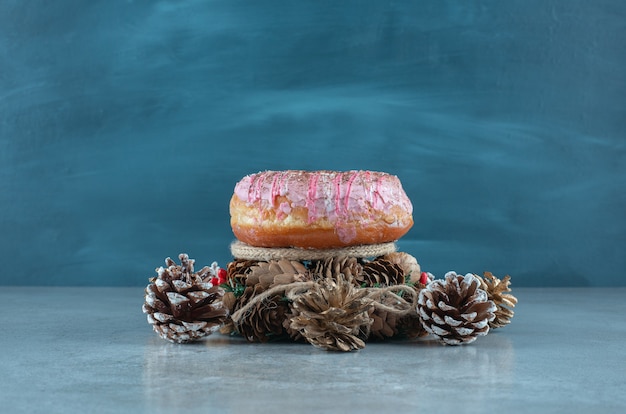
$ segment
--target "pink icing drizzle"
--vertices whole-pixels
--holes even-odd
[[[255,176],[254,183],[254,198],[256,199],[260,199],[262,195],[262,189],[263,183],[265,176],[261,175],[263,174],[259,174]]]
[[[349,205],[349,198],[353,183],[359,173],[358,171],[354,171],[352,175],[350,177],[347,183],[346,188],[346,193],[344,197],[344,212],[348,213]]]
[[[340,217],[341,213],[341,203],[340,205],[341,192],[340,188],[341,184],[342,175],[337,173],[333,180],[333,187],[335,191],[335,211],[336,217]]]
[[[367,194],[367,198],[369,203],[373,206],[374,200],[374,194],[372,191],[368,191]],[[370,181],[370,177],[371,173],[369,171],[365,171],[364,174],[363,181],[366,183]]]
[[[282,195],[285,191],[285,181],[286,173],[284,172],[280,172],[276,175],[279,175],[279,184],[277,190],[276,188],[277,193],[273,194],[272,193],[272,197],[276,197]]]
[[[276,187],[276,185],[280,177],[279,174],[274,174],[271,187],[271,199],[272,205],[274,205],[278,194]]]
[[[376,209],[378,209],[380,205],[380,201],[382,201],[381,192],[381,187],[384,176],[382,176],[377,180],[376,185],[376,190],[373,192],[372,197],[372,206]]]
[[[320,175],[319,173],[313,173],[309,179],[309,184],[306,202],[306,204],[308,211],[308,220],[309,224],[318,219],[317,215],[317,211],[315,203],[317,190],[317,183],[319,179]]]

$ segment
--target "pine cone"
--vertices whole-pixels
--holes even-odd
[[[175,343],[183,343],[197,340],[218,330],[228,315],[228,311],[221,302],[225,291],[217,286],[213,286],[209,281],[214,276],[207,265],[195,274],[193,265],[195,261],[184,254],[179,254],[181,265],[176,265],[174,261],[168,257],[166,261],[167,268],[160,267],[156,269],[158,276],[150,279],[150,283],[145,289],[145,302],[142,308],[143,312],[147,314],[147,320],[153,326],[153,330],[162,338]]]
[[[379,257],[372,261],[363,264],[363,270],[359,277],[359,284],[369,287],[381,287],[404,284],[405,279],[405,274],[409,274],[413,268],[411,261],[412,256],[405,253],[392,253],[384,256]],[[395,313],[379,308],[374,308],[370,310],[370,316],[373,320],[371,328],[371,338],[383,339],[395,336],[399,333],[398,324],[402,318],[398,317]],[[394,298],[392,294],[383,298],[382,304],[393,307]],[[402,266],[406,264],[406,269]]]
[[[245,286],[247,277],[250,272],[252,267],[259,263],[259,262],[255,260],[236,259],[229,263],[227,267],[227,275],[229,283],[232,287],[239,285],[240,286]]]
[[[369,316],[373,319],[370,336],[371,338],[382,339],[398,336],[406,338],[415,338],[421,336],[427,335],[416,311],[417,298],[419,294],[420,288],[415,285],[405,285],[404,287],[408,291],[390,292],[386,292],[381,294],[375,295],[376,302],[384,306],[373,306]],[[385,309],[387,307],[400,311],[399,305],[403,307],[408,306],[409,313],[403,314]],[[410,294],[409,289],[412,289],[415,295]],[[402,304],[400,303],[398,295],[402,298]]]
[[[247,310],[243,316],[236,324],[236,328],[249,342],[264,342],[284,336],[288,331],[284,324],[287,319],[287,314],[290,310],[289,303],[282,294],[273,295],[260,301]],[[267,262],[258,262],[250,267],[245,282],[246,286],[244,292],[237,300],[233,312],[237,311],[253,301],[256,296],[278,285],[286,285],[307,280],[309,276],[306,268],[301,262],[284,260],[274,260]]]
[[[274,286],[279,285],[302,281],[308,279],[309,272],[301,262],[283,259],[281,260],[274,260],[267,262],[259,262],[251,267],[246,282],[246,286],[254,286],[258,284],[265,290]]]
[[[332,278],[322,279],[309,290],[295,298],[292,307],[294,313],[291,319],[291,329],[299,331],[306,340],[314,346],[329,350],[348,351],[362,349],[365,345],[364,339],[367,338],[372,321],[368,315],[370,301],[366,299],[367,291],[354,286],[353,281],[340,275],[336,279]]]
[[[371,307],[368,313],[372,320],[372,324],[370,330],[370,338],[381,339],[390,338],[398,334],[398,329],[397,327],[399,320],[398,316],[392,312],[389,312],[383,309]]]
[[[413,339],[425,336],[429,334],[425,329],[418,315],[408,315],[403,317],[397,322],[396,327],[398,332],[398,336],[407,338],[408,339]]]
[[[228,287],[223,299],[224,306],[227,308],[230,314],[234,313],[239,298],[244,293],[246,282],[248,275],[253,267],[259,262],[255,260],[236,259],[227,265],[227,279],[226,283]],[[221,333],[226,334],[233,333],[235,329],[230,318],[220,330]]]
[[[284,299],[283,294],[271,296],[260,301],[248,309],[245,313],[235,324],[236,329],[248,342],[267,342],[273,339],[278,339],[284,336],[286,331],[283,327],[283,323],[289,310],[289,304]],[[250,286],[246,287],[244,294],[240,297],[235,309],[237,312],[265,290],[258,283],[255,287]]]
[[[229,314],[233,314],[239,301],[240,296],[242,296],[245,290],[246,281],[252,267],[259,263],[257,260],[237,259],[227,264],[227,285],[229,286],[223,298],[224,306],[228,309]],[[229,317],[220,330],[220,333],[225,334],[231,334],[235,332],[235,327],[231,319]]]
[[[424,328],[419,316],[417,313],[417,299],[421,290],[425,286],[419,283],[419,280],[417,284],[412,285],[412,287],[416,293],[415,303],[411,302],[415,311],[408,314],[402,317],[397,321],[396,328],[398,332],[397,335],[405,338],[412,339],[428,335],[428,332]],[[404,295],[405,300],[409,301],[411,295]]]
[[[487,293],[480,288],[480,280],[470,273],[464,276],[458,275],[454,272],[450,272],[445,275],[445,281],[436,280],[420,291],[417,307],[424,328],[430,333],[438,337],[444,344],[453,345],[472,342],[479,336],[488,334],[489,329],[489,322],[493,321],[495,317],[496,305],[488,299]]]
[[[484,279],[477,275],[474,275],[481,281],[481,288],[487,292],[488,298],[494,302],[497,308],[495,312],[495,319],[489,323],[490,328],[500,328],[510,323],[514,313],[513,309],[517,303],[517,298],[511,294],[502,292],[510,292],[510,276],[507,275],[501,280],[489,272],[484,272]]]
[[[315,261],[311,265],[311,273],[314,279],[337,278],[340,274],[344,276],[344,278],[356,281],[362,271],[362,266],[360,262],[356,257],[344,256],[339,256]]]
[[[237,303],[238,299],[232,291],[226,291],[223,297],[222,301],[224,306],[228,311],[230,316],[235,310],[235,306]],[[236,331],[234,324],[231,318],[229,316],[219,330],[220,334],[229,335],[235,333]]]
[[[364,263],[362,272],[357,279],[360,284],[369,287],[378,287],[404,284],[404,274],[403,270],[399,265],[382,258],[378,258],[372,261]]]
[[[407,253],[401,252],[393,252],[382,256],[382,259],[386,260],[392,263],[399,265],[402,269],[405,280],[415,284],[419,282],[421,274],[421,268],[415,257]]]

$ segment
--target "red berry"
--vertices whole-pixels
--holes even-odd
[[[220,268],[218,271],[218,275],[219,283],[221,284],[226,282],[227,280],[227,271],[224,269]]]
[[[214,277],[209,280],[212,285],[215,286],[219,285],[220,283],[219,284],[219,279],[216,277]]]
[[[421,272],[420,279],[419,278],[419,283],[425,285],[429,282],[429,278],[427,273],[425,272]]]

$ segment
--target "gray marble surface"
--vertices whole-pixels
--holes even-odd
[[[94,413],[191,412],[216,413],[309,412],[313,413],[456,412],[462,413],[495,412],[626,412],[626,301],[626,289],[515,289],[519,302],[513,323],[467,346],[447,347],[429,340],[368,343],[365,349],[351,353],[332,353],[304,344],[248,344],[237,338],[216,335],[199,344],[175,345],[163,341],[153,333],[140,309],[144,294],[140,288],[82,288],[0,287],[2,314],[0,321],[0,407],[11,413]]]

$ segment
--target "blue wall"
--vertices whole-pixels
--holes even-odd
[[[398,174],[414,204],[416,224],[398,247],[416,256],[424,268],[441,277],[445,271],[511,273],[515,286],[624,286],[626,231],[626,1],[580,1],[205,1],[3,0],[0,9],[0,285],[144,285],[165,258],[186,251],[202,266],[216,260],[222,266],[231,260],[228,203],[235,183],[244,175],[266,169],[368,169]]]

